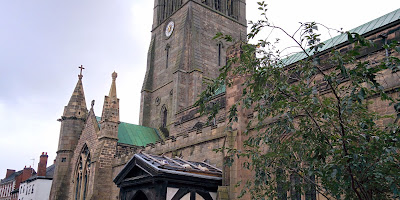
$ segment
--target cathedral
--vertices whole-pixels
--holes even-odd
[[[153,22],[150,45],[148,51],[147,69],[141,92],[140,117],[139,125],[130,124],[119,121],[119,100],[117,96],[117,73],[113,73],[109,94],[105,97],[101,117],[97,117],[93,109],[94,101],[89,109],[86,103],[83,85],[83,75],[79,74],[76,86],[60,120],[61,124],[59,143],[57,153],[55,174],[49,199],[119,199],[120,189],[114,184],[113,180],[135,153],[145,152],[157,155],[163,154],[172,158],[176,156],[189,160],[199,161],[218,168],[223,168],[223,154],[213,152],[213,149],[222,147],[226,143],[225,122],[225,88],[221,88],[214,100],[221,102],[221,112],[211,125],[205,125],[206,117],[201,117],[193,106],[197,97],[204,88],[206,82],[217,77],[219,73],[218,69],[226,63],[226,51],[229,44],[222,40],[212,40],[216,33],[221,32],[229,34],[237,41],[246,39],[246,0],[155,0]]]
[[[253,115],[249,112],[240,113],[238,122],[233,125],[233,129],[227,129],[227,114],[230,107],[239,99],[241,84],[240,77],[233,77],[235,85],[218,89],[211,101],[220,105],[220,110],[211,123],[206,116],[201,116],[198,112],[199,108],[194,106],[198,96],[206,87],[206,83],[219,75],[219,68],[225,65],[227,57],[237,56],[240,52],[239,42],[236,46],[223,40],[212,39],[219,32],[231,35],[234,41],[246,41],[246,0],[154,0],[153,23],[147,61],[147,68],[141,92],[139,126],[119,121],[119,100],[117,94],[117,72],[112,73],[110,90],[104,101],[101,116],[97,116],[93,109],[94,100],[88,110],[85,98],[82,72],[78,77],[76,86],[60,120],[61,124],[54,176],[50,196],[51,200],[118,199],[204,199],[221,200],[236,199],[241,189],[234,186],[241,180],[246,180],[253,174],[243,168],[241,160],[236,161],[229,167],[223,164],[226,157],[223,152],[215,152],[214,149],[228,147],[240,149],[243,142],[246,123]],[[381,40],[379,35],[383,34],[390,39],[400,39],[400,9],[358,27],[354,31],[372,40]],[[364,52],[362,59],[379,61],[385,59],[385,52],[383,47]],[[326,42],[329,46],[321,52],[329,52],[329,47],[346,48],[346,43],[340,35]],[[388,74],[387,89],[400,88],[400,82],[393,74]],[[390,108],[384,102],[376,100],[370,109]],[[303,58],[296,56],[289,58],[291,66]],[[392,109],[376,111],[386,115],[397,112]],[[316,193],[311,199],[320,198]],[[137,190],[129,189],[134,184]],[[303,194],[302,199],[307,199]]]

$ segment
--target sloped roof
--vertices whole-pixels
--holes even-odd
[[[215,92],[214,96],[216,96],[222,93],[226,92],[226,85],[224,85],[226,84],[222,85],[218,88],[217,89]]]
[[[53,178],[54,173],[55,169],[55,164],[51,165],[50,166],[46,168],[46,177],[49,178]]]
[[[124,122],[120,122],[118,129],[118,142],[124,144],[132,145],[137,146],[145,146],[150,143],[154,143],[161,139],[156,129],[148,127],[132,124]],[[98,122],[102,119],[100,117],[96,117],[96,118]]]
[[[10,176],[6,178],[1,180],[0,184],[6,183],[11,181],[15,179],[15,178],[21,174],[22,174],[23,170],[22,170],[15,172],[10,175]]]
[[[147,161],[156,168],[165,169],[184,172],[192,174],[200,174],[210,176],[218,177],[222,177],[222,170],[204,162],[190,161],[185,160],[177,157],[173,158],[170,158],[166,156],[151,155],[144,153],[140,153],[142,154],[137,154],[137,156]]]
[[[222,180],[222,170],[204,162],[188,161],[177,157],[175,158],[171,158],[164,156],[151,155],[144,153],[140,153],[134,155],[130,161],[129,161],[113,181],[117,184],[120,184],[125,179],[130,181],[150,177],[187,177],[183,179],[188,179],[220,181]],[[135,169],[135,166],[139,166],[139,168],[143,170],[149,174],[145,175],[129,176],[136,173],[131,173],[131,171]]]
[[[55,164],[53,164],[46,168],[46,176],[43,176],[39,177],[38,178],[37,173],[32,176],[25,181],[23,182],[30,182],[37,179],[47,179],[51,180],[53,179],[53,175],[55,170]]]
[[[361,35],[363,35],[373,31],[398,20],[400,20],[400,8],[398,9],[393,11],[369,22],[359,26],[349,31],[351,33],[357,33]],[[346,33],[342,34],[327,40],[322,43],[326,44],[321,48],[318,50],[321,52],[328,49],[341,44],[347,42],[348,38]],[[283,64],[286,66],[294,63],[307,57],[307,55],[303,52],[299,52],[283,60]],[[313,50],[307,49],[308,53],[310,54],[314,52]]]
[[[137,125],[121,122],[119,126],[118,133],[119,143],[129,144],[137,146],[145,146],[150,143],[154,143],[160,140],[160,136],[158,134],[156,129],[143,126]]]

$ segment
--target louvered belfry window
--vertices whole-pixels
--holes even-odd
[[[158,24],[160,24],[166,20],[168,18],[177,10],[182,6],[182,0],[158,0],[158,7],[157,5],[158,14],[157,18],[158,20]]]
[[[235,19],[238,19],[239,15],[239,0],[201,0],[202,3],[212,8],[213,9],[218,11]]]

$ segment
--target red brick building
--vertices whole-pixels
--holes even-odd
[[[33,168],[29,167],[24,167],[24,169],[16,172],[16,171],[11,169],[7,169],[6,177],[0,181],[0,200],[17,200],[18,198],[19,189],[20,183],[26,180],[32,176],[34,173],[35,175],[35,171]]]

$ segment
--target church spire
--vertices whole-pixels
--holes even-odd
[[[69,180],[72,168],[71,170],[70,163],[75,163],[75,161],[72,161],[75,149],[77,145],[83,130],[85,126],[86,119],[88,114],[82,82],[83,75],[82,74],[83,66],[80,66],[80,73],[78,76],[78,81],[68,103],[64,108],[64,112],[62,118],[59,120],[61,124],[58,148],[56,160],[56,166],[53,177],[52,187],[50,195],[50,199],[66,199],[70,196],[69,191],[71,185],[65,180]]]
[[[117,73],[114,71],[112,74],[112,84],[110,89],[109,96],[111,98],[117,98],[116,89],[116,83]]]
[[[82,79],[83,75],[82,74],[83,66],[78,67],[82,70],[78,76],[79,79],[72,94],[68,104],[64,109],[63,119],[64,118],[71,118],[86,119],[87,113],[87,109],[86,105],[85,96],[83,88]]]
[[[109,94],[108,96],[105,96],[102,114],[102,117],[101,122],[114,122],[118,123],[119,121],[119,99],[117,98],[116,87],[116,82],[117,74],[118,73],[114,72],[112,74],[112,82]]]

